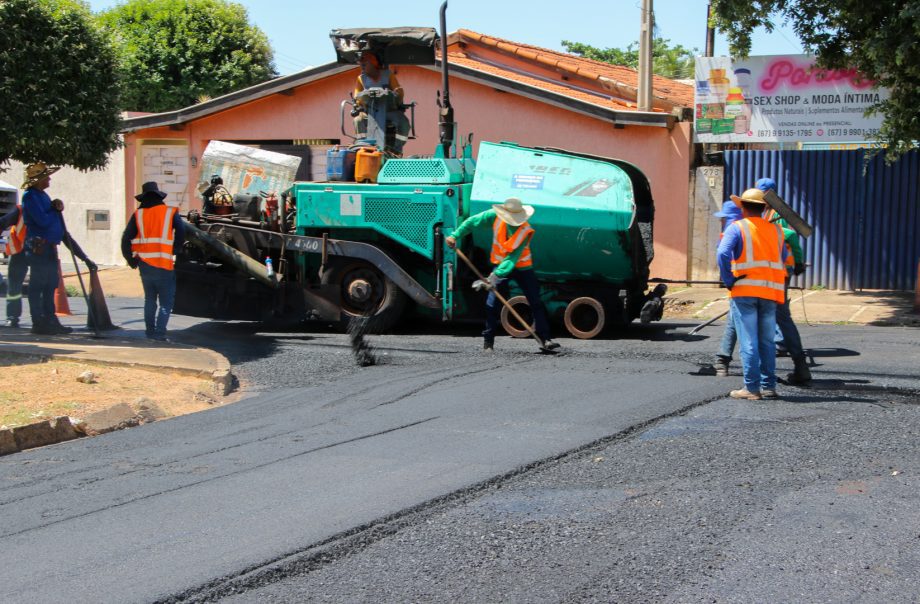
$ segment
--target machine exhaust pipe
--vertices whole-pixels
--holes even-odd
[[[449,1],[445,0],[440,9],[441,53],[442,89],[439,104],[439,129],[440,143],[445,158],[450,158],[450,150],[454,142],[455,132],[454,114],[450,101],[448,75],[447,45],[446,12]]]

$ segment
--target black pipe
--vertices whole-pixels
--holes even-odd
[[[446,12],[449,1],[445,0],[440,9],[441,49],[442,87],[439,116],[439,128],[440,144],[444,153],[444,157],[450,157],[450,149],[454,141],[454,116],[453,109],[450,104],[449,93],[447,47]]]
[[[438,301],[442,301],[442,292],[441,287],[443,276],[443,251],[444,239],[442,229],[439,224],[434,230],[434,261],[436,269],[436,283],[434,296]]]

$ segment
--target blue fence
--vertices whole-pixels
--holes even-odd
[[[868,289],[914,290],[916,284],[918,259],[920,259],[920,153],[913,151],[894,164],[886,165],[880,154],[866,164],[863,151],[823,151],[725,151],[725,198],[731,193],[739,194],[762,177],[773,177],[778,184],[778,194],[814,227],[814,234],[802,242],[810,268],[795,284],[807,287],[818,285],[833,289],[853,290]]]

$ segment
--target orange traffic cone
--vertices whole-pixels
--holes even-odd
[[[104,330],[113,330],[118,328],[112,322],[109,313],[97,271],[89,271],[89,290],[88,294],[90,307],[87,319],[87,327],[91,329]]]
[[[63,279],[61,266],[59,261],[58,269],[59,275],[59,283],[55,291],[55,314],[58,316],[71,316],[72,314],[70,309],[65,286]]]

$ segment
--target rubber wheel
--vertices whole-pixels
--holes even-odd
[[[580,297],[571,301],[566,307],[564,315],[564,324],[569,333],[573,336],[580,339],[592,339],[602,332],[606,321],[606,314],[602,305],[598,300],[590,297]]]
[[[500,318],[503,329],[511,336],[515,338],[525,338],[530,337],[530,334],[510,312],[506,306],[502,305]],[[530,310],[526,297],[522,296],[516,296],[508,300],[508,302],[522,318],[530,323],[531,329],[535,329]]]
[[[402,315],[406,305],[406,296],[393,281],[385,277],[381,271],[369,263],[362,261],[354,261],[330,267],[324,274],[321,280],[322,284],[333,284],[338,285],[341,298],[342,314],[342,328],[346,328],[350,319],[354,317],[369,317],[367,331],[371,333],[381,333],[390,329],[397,324]]]

